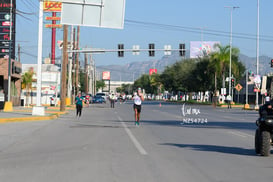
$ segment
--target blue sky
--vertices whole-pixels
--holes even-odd
[[[174,50],[178,48],[179,43],[185,43],[188,49],[190,41],[201,41],[201,31],[203,28],[203,41],[220,41],[222,45],[228,45],[230,40],[230,10],[224,6],[236,6],[241,7],[233,11],[233,46],[239,48],[242,53],[248,56],[255,57],[256,53],[257,12],[257,0],[182,0],[171,0],[167,1],[159,0],[127,0],[126,3],[124,29],[113,29],[89,27],[81,27],[80,47],[88,47],[110,49],[116,49],[119,43],[123,43],[126,49],[131,49],[133,45],[140,45],[140,48],[147,49],[149,43],[155,43],[156,48],[161,49],[166,45],[171,45]],[[37,63],[38,14],[39,0],[17,0],[17,9],[24,12],[23,16],[17,15],[16,34],[16,43],[21,45],[21,59],[22,63]],[[265,55],[273,57],[273,15],[272,11],[273,5],[273,0],[260,0],[260,55]],[[92,58],[96,61],[96,65],[101,65],[124,64],[132,62],[154,60],[159,59],[165,54],[162,52],[156,52],[156,57],[149,57],[147,52],[141,52],[139,56],[134,56],[128,51],[123,58],[119,58],[116,53],[95,54]],[[43,56],[47,58],[50,53],[51,39],[51,30],[44,27],[43,34]],[[57,40],[62,40],[63,31],[58,29]],[[61,56],[61,51],[56,47],[56,54]],[[51,16],[45,13],[44,16]]]

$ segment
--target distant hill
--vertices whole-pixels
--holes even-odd
[[[259,74],[262,75],[264,75],[273,72],[273,67],[272,69],[270,63],[272,58],[271,58],[267,56],[260,56],[259,59]],[[241,54],[240,54],[239,58],[242,63],[246,66],[246,69],[251,70],[255,75],[257,67],[256,66],[256,57],[249,57],[245,55]]]
[[[123,65],[113,65],[101,66],[97,66],[97,71],[101,72],[104,71],[110,71],[111,73],[111,80],[114,81],[132,81],[138,78],[143,74],[148,74],[150,69],[155,67],[158,71],[160,73],[164,71],[165,67],[173,64],[178,61],[180,61],[184,58],[181,58],[178,54],[178,52],[173,52],[172,55],[168,56],[163,56],[161,59],[157,60],[139,62],[135,62]],[[266,56],[260,56],[259,61],[259,67],[260,67],[259,71],[260,75],[263,75],[268,73],[273,72],[273,68],[270,67],[270,62],[271,58]],[[256,58],[247,56],[240,53],[239,57],[240,61],[245,65],[247,69],[252,71],[256,74]],[[186,54],[186,58],[190,57]]]

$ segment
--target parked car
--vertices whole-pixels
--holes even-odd
[[[50,97],[50,106],[54,106],[58,105],[58,103],[60,100],[60,94],[57,94],[57,97],[56,97],[55,93],[54,95]]]
[[[94,96],[92,99],[92,103],[106,103],[106,100],[101,96]]]
[[[106,102],[107,99],[107,95],[104,93],[98,93],[94,96],[99,96],[103,97]]]

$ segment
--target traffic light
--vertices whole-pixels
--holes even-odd
[[[231,87],[234,87],[235,85],[235,79],[233,77],[231,80]]]
[[[124,57],[124,44],[118,44],[118,57]]]
[[[151,43],[153,44],[149,44],[149,56],[155,56],[155,50],[154,50],[155,48],[155,44]]]
[[[273,67],[273,59],[271,59],[271,67]]]
[[[185,56],[185,52],[186,52],[185,48],[185,44],[179,44],[179,55],[181,56]]]

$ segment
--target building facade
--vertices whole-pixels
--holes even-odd
[[[46,105],[50,104],[50,98],[54,95],[58,95],[60,92],[60,75],[61,77],[60,67],[57,66],[52,64],[42,64],[42,77],[41,100],[41,104]],[[27,72],[27,71],[31,70],[34,72],[32,86],[30,93],[26,93],[29,91],[23,89],[22,94],[22,98],[24,101],[24,105],[36,105],[37,82],[37,64],[23,64],[22,67],[23,73]]]
[[[11,62],[11,66],[10,70],[11,76],[10,100],[13,104],[15,106],[20,106],[21,102],[20,98],[21,92],[21,80],[22,64],[19,62],[12,59]],[[4,92],[5,97],[5,101],[8,101],[8,83],[9,73],[8,69],[9,65],[9,59],[7,58],[1,58],[0,61],[0,91]]]

